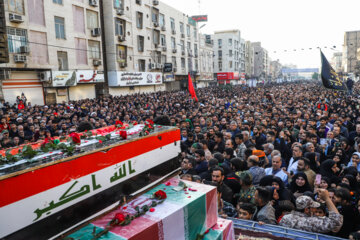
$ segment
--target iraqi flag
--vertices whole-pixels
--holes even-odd
[[[196,94],[192,81],[190,74],[189,72],[188,77],[188,86],[189,92],[191,95],[192,99],[196,98],[195,99],[195,100],[197,103],[198,99],[196,95]]]

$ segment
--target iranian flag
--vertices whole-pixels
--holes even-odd
[[[195,99],[196,103],[198,100],[197,95],[196,97],[196,93],[192,82],[192,80],[189,72],[188,74],[188,86],[189,92],[191,95],[192,99],[196,98]]]

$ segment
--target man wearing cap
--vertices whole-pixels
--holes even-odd
[[[329,217],[321,217],[313,216],[313,209],[319,207],[321,203],[313,201],[310,197],[306,196],[301,196],[296,199],[296,211],[292,211],[291,213],[284,216],[280,221],[280,225],[285,227],[298,229],[300,230],[312,232],[323,233],[335,232],[339,231],[343,223],[343,216],[339,212],[335,205],[330,199],[328,191],[324,189],[318,189],[318,194],[320,198],[325,202],[329,212]]]

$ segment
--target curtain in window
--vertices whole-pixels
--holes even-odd
[[[27,0],[28,9],[29,21],[31,24],[35,24],[43,26],[45,26],[44,9],[44,7],[43,0]]]
[[[86,39],[75,38],[76,57],[77,64],[80,65],[86,65],[88,64],[87,55],[87,50]]]
[[[80,7],[74,6],[73,7],[73,17],[74,27],[74,31],[82,33],[85,33],[85,29],[84,14],[84,9]]]
[[[39,64],[48,64],[49,62],[48,51],[47,42],[47,38],[46,33],[33,31],[29,31],[29,38],[31,53],[32,62]]]

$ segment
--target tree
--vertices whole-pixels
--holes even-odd
[[[312,76],[312,79],[317,80],[319,76],[320,75],[316,72],[314,72]]]

